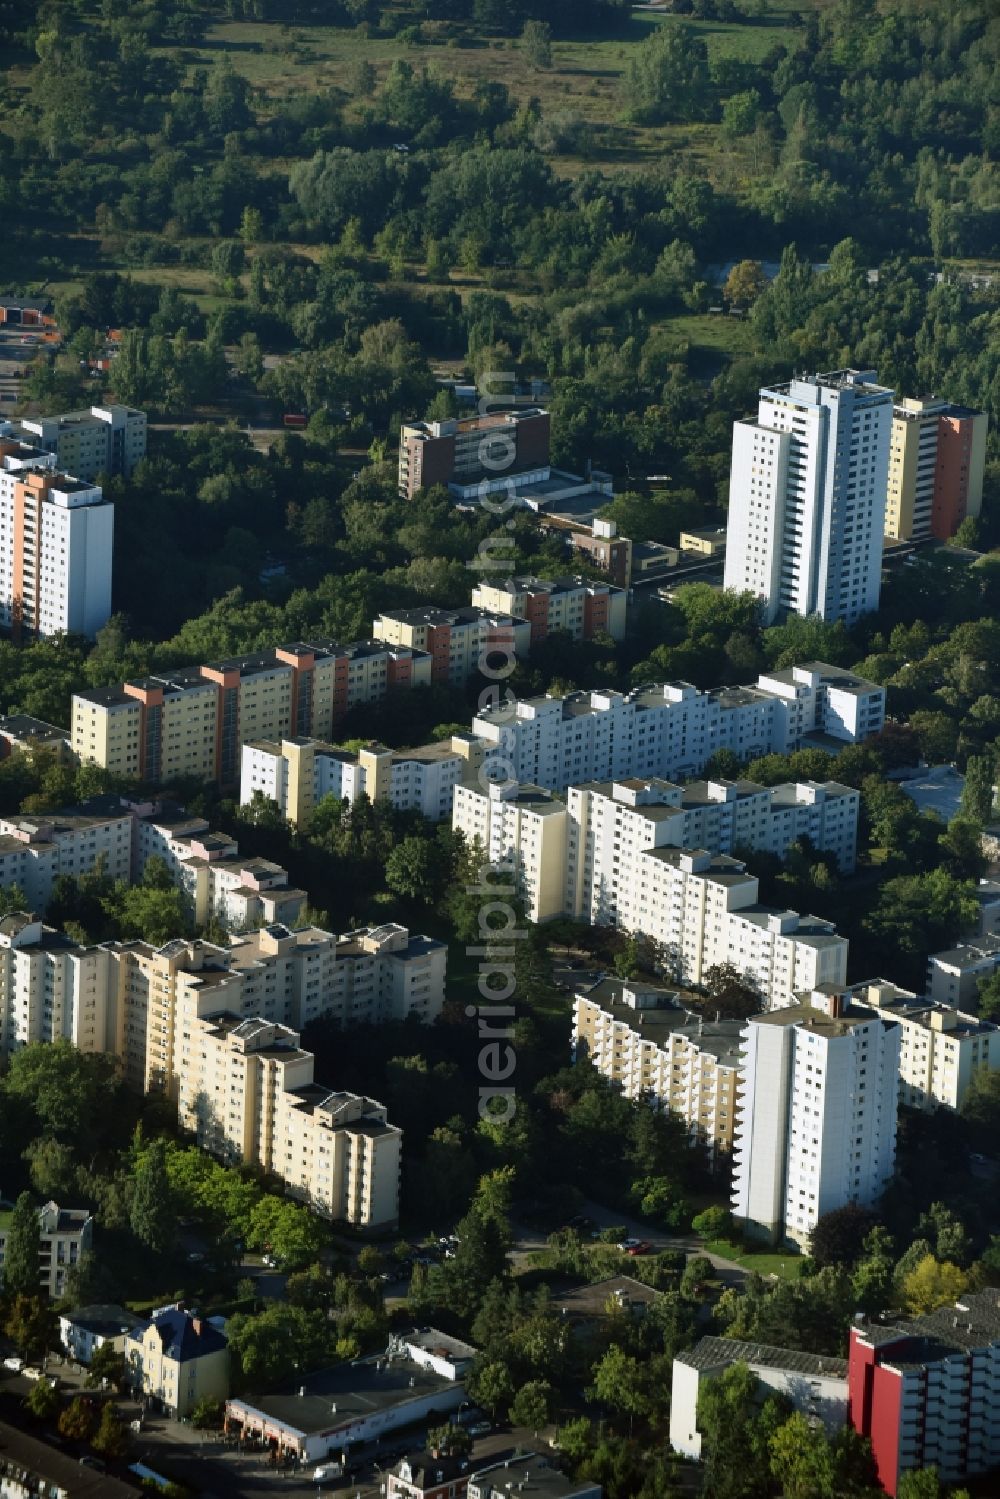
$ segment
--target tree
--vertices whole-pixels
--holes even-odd
[[[551,27],[544,21],[529,19],[524,26],[522,34],[522,44],[531,67],[540,70],[549,69],[552,64],[552,36]]]
[[[3,1289],[8,1296],[32,1296],[38,1293],[40,1274],[41,1228],[38,1209],[29,1193],[23,1192],[17,1198],[8,1229],[6,1251],[3,1269]]]
[[[617,1412],[628,1415],[630,1428],[635,1415],[643,1412],[648,1407],[648,1398],[645,1392],[641,1366],[636,1358],[625,1353],[619,1345],[613,1343],[592,1371],[592,1383],[587,1392],[587,1398],[598,1401]]]
[[[853,1203],[821,1215],[810,1236],[810,1255],[818,1265],[852,1266],[860,1254],[866,1238],[875,1225],[875,1214]]]
[[[730,271],[724,286],[724,296],[731,305],[739,307],[749,307],[756,301],[767,285],[767,280],[760,262],[751,260],[743,260],[736,263]]]
[[[904,1471],[900,1475],[896,1493],[898,1499],[940,1499],[943,1491],[936,1467],[932,1466],[924,1469]],[[953,1499],[958,1499],[957,1492]]]
[[[627,113],[635,123],[653,124],[669,121],[691,121],[701,117],[709,106],[711,91],[709,84],[707,48],[703,40],[686,26],[661,26],[627,64],[623,87]]]
[[[69,1440],[80,1442],[88,1442],[93,1435],[97,1426],[97,1418],[93,1398],[78,1394],[62,1412],[57,1423],[59,1434]]]
[[[328,1231],[321,1219],[301,1205],[268,1193],[260,1199],[250,1213],[246,1239],[249,1247],[270,1251],[283,1269],[298,1269],[316,1262],[328,1241]]]
[[[763,1009],[763,999],[754,981],[740,971],[730,962],[712,965],[704,971],[703,984],[707,994],[692,1001],[708,1013],[717,1012],[722,1019],[733,1020],[745,1020]]]
[[[691,1227],[695,1233],[710,1241],[724,1239],[730,1236],[733,1227],[731,1211],[721,1206],[712,1206],[693,1217]]]
[[[446,873],[440,846],[435,840],[411,836],[404,839],[389,852],[385,865],[385,881],[389,889],[400,896],[427,905],[433,904],[440,894],[442,878]]]
[[[484,1363],[480,1368],[474,1367],[469,1379],[469,1389],[474,1399],[487,1408],[494,1420],[499,1409],[508,1405],[514,1393],[514,1383],[512,1374],[508,1364],[499,1360]]]
[[[747,1496],[768,1491],[770,1472],[770,1455],[767,1444],[769,1436],[789,1414],[787,1402],[768,1399],[761,1410],[758,1405],[759,1382],[745,1363],[734,1363],[720,1376],[702,1380],[698,1391],[697,1424],[705,1438],[705,1471],[704,1492],[714,1499],[743,1499]]]
[[[92,1447],[108,1461],[117,1461],[125,1455],[128,1447],[128,1437],[126,1428],[112,1402],[106,1402],[103,1407],[99,1426],[92,1440]]]
[[[43,1378],[35,1381],[25,1400],[26,1407],[38,1420],[49,1422],[55,1418],[61,1407],[61,1400],[57,1386],[49,1380]]]
[[[230,1350],[237,1364],[238,1374],[244,1387],[249,1384],[253,1387],[275,1383],[316,1366],[329,1355],[329,1336],[324,1321],[301,1308],[281,1303],[269,1303],[262,1312],[253,1314],[237,1313],[228,1321],[227,1334]]]
[[[771,1436],[769,1445],[772,1473],[781,1485],[781,1491],[785,1499],[838,1499],[835,1464],[824,1430],[813,1426],[803,1413],[796,1411]]]
[[[940,1263],[930,1254],[926,1254],[904,1278],[902,1284],[902,1295],[905,1307],[913,1315],[923,1315],[956,1301],[966,1286],[967,1277],[959,1267],[949,1262]]]
[[[124,1354],[117,1349],[111,1341],[105,1341],[92,1354],[85,1383],[88,1389],[100,1389],[105,1382],[119,1390],[124,1387],[126,1375],[126,1360]]]
[[[1000,1011],[1000,968],[987,978],[980,980],[978,986],[978,1013],[981,1019],[988,1020],[995,1020]]]
[[[14,1343],[21,1355],[27,1359],[39,1359],[57,1342],[59,1324],[46,1298],[36,1295],[18,1294],[10,1305],[4,1324],[4,1330]]]
[[[990,821],[993,813],[996,770],[995,762],[991,756],[970,756],[966,764],[965,779],[961,800],[961,810],[964,815],[979,826],[983,826]]]
[[[439,1426],[429,1428],[427,1436],[427,1447],[430,1452],[459,1457],[468,1456],[471,1452],[473,1440],[467,1428],[449,1423]]]
[[[538,1431],[548,1422],[553,1387],[546,1381],[536,1380],[527,1382],[520,1387],[511,1403],[509,1415],[512,1424],[526,1427],[532,1430],[537,1438]]]
[[[130,1226],[138,1241],[157,1256],[169,1253],[173,1246],[176,1234],[176,1212],[166,1166],[167,1147],[164,1140],[155,1140],[143,1152],[134,1171],[130,1216]]]

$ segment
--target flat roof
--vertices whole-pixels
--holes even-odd
[[[230,1410],[241,1407],[283,1424],[292,1431],[305,1435],[332,1432],[383,1411],[441,1393],[461,1391],[461,1383],[436,1373],[406,1356],[384,1354],[355,1360],[322,1372],[300,1376],[295,1383],[258,1396],[249,1394],[229,1401]]]
[[[615,1022],[627,1026],[638,1038],[665,1047],[673,1036],[680,1036],[700,1051],[713,1056],[721,1065],[737,1069],[741,1063],[743,1021],[714,1021],[686,1008],[677,993],[604,976],[590,987],[574,984],[575,996],[584,1002],[595,1004]],[[624,1000],[625,990],[637,990],[653,999],[652,1003],[633,1006]]]
[[[847,1380],[848,1362],[843,1359],[749,1341],[718,1337],[705,1336],[694,1347],[678,1354],[675,1361],[700,1370],[709,1370],[724,1364],[740,1362],[802,1374]]]

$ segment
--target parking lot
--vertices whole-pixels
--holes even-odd
[[[0,325],[0,417],[9,417],[21,397],[20,392],[27,367],[45,341],[40,331],[24,329],[16,325],[9,327]]]

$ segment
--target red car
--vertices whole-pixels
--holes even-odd
[[[627,1255],[634,1257],[644,1255],[650,1252],[651,1246],[647,1241],[640,1241],[629,1246],[625,1251]]]

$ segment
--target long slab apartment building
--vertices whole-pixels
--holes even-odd
[[[341,1025],[376,1024],[412,1017],[429,1024],[439,1015],[445,999],[446,949],[444,944],[392,923],[339,935],[312,926],[293,930],[278,923],[232,938],[229,946],[179,939],[159,949],[138,941],[84,946],[26,913],[13,913],[0,920],[0,1057],[6,1058],[26,1044],[67,1040],[82,1051],[106,1051],[122,1057],[126,1080],[139,1091],[153,1091],[168,1074],[178,1011],[187,990],[211,988],[229,1013],[260,1018],[299,1029],[324,1016]]]
[[[375,1023],[412,1014],[431,1021],[443,1002],[445,947],[392,926],[337,936],[314,929],[266,928],[226,948],[179,938],[156,950],[143,942],[117,942],[86,948],[22,914],[0,920],[0,1054],[26,1044],[66,1039],[83,1051],[111,1053],[121,1058],[124,1078],[137,1092],[162,1093],[177,1105],[179,1123],[207,1150],[275,1175],[297,1196],[328,1217],[364,1228],[393,1225],[398,1215],[400,1131],[388,1122],[384,1105],[315,1081],[312,1055],[299,1046],[299,1031],[310,1020],[327,1014],[344,1024]]]
[[[585,781],[657,776],[675,780],[697,776],[717,750],[730,749],[742,760],[773,752],[788,753],[806,742],[857,743],[882,729],[885,719],[886,689],[847,671],[819,661],[761,675],[755,687],[724,687],[705,692],[679,680],[622,693],[606,690],[525,699],[481,713],[473,720],[472,731],[486,744],[486,756],[516,780],[556,792]]]
[[[242,742],[301,734],[329,740],[337,724],[353,706],[379,701],[392,689],[431,685],[431,657],[425,652],[374,640],[343,645],[327,641],[284,645],[229,660],[183,668],[73,695],[71,745],[79,759],[154,784],[185,775],[232,784],[239,780]]]

